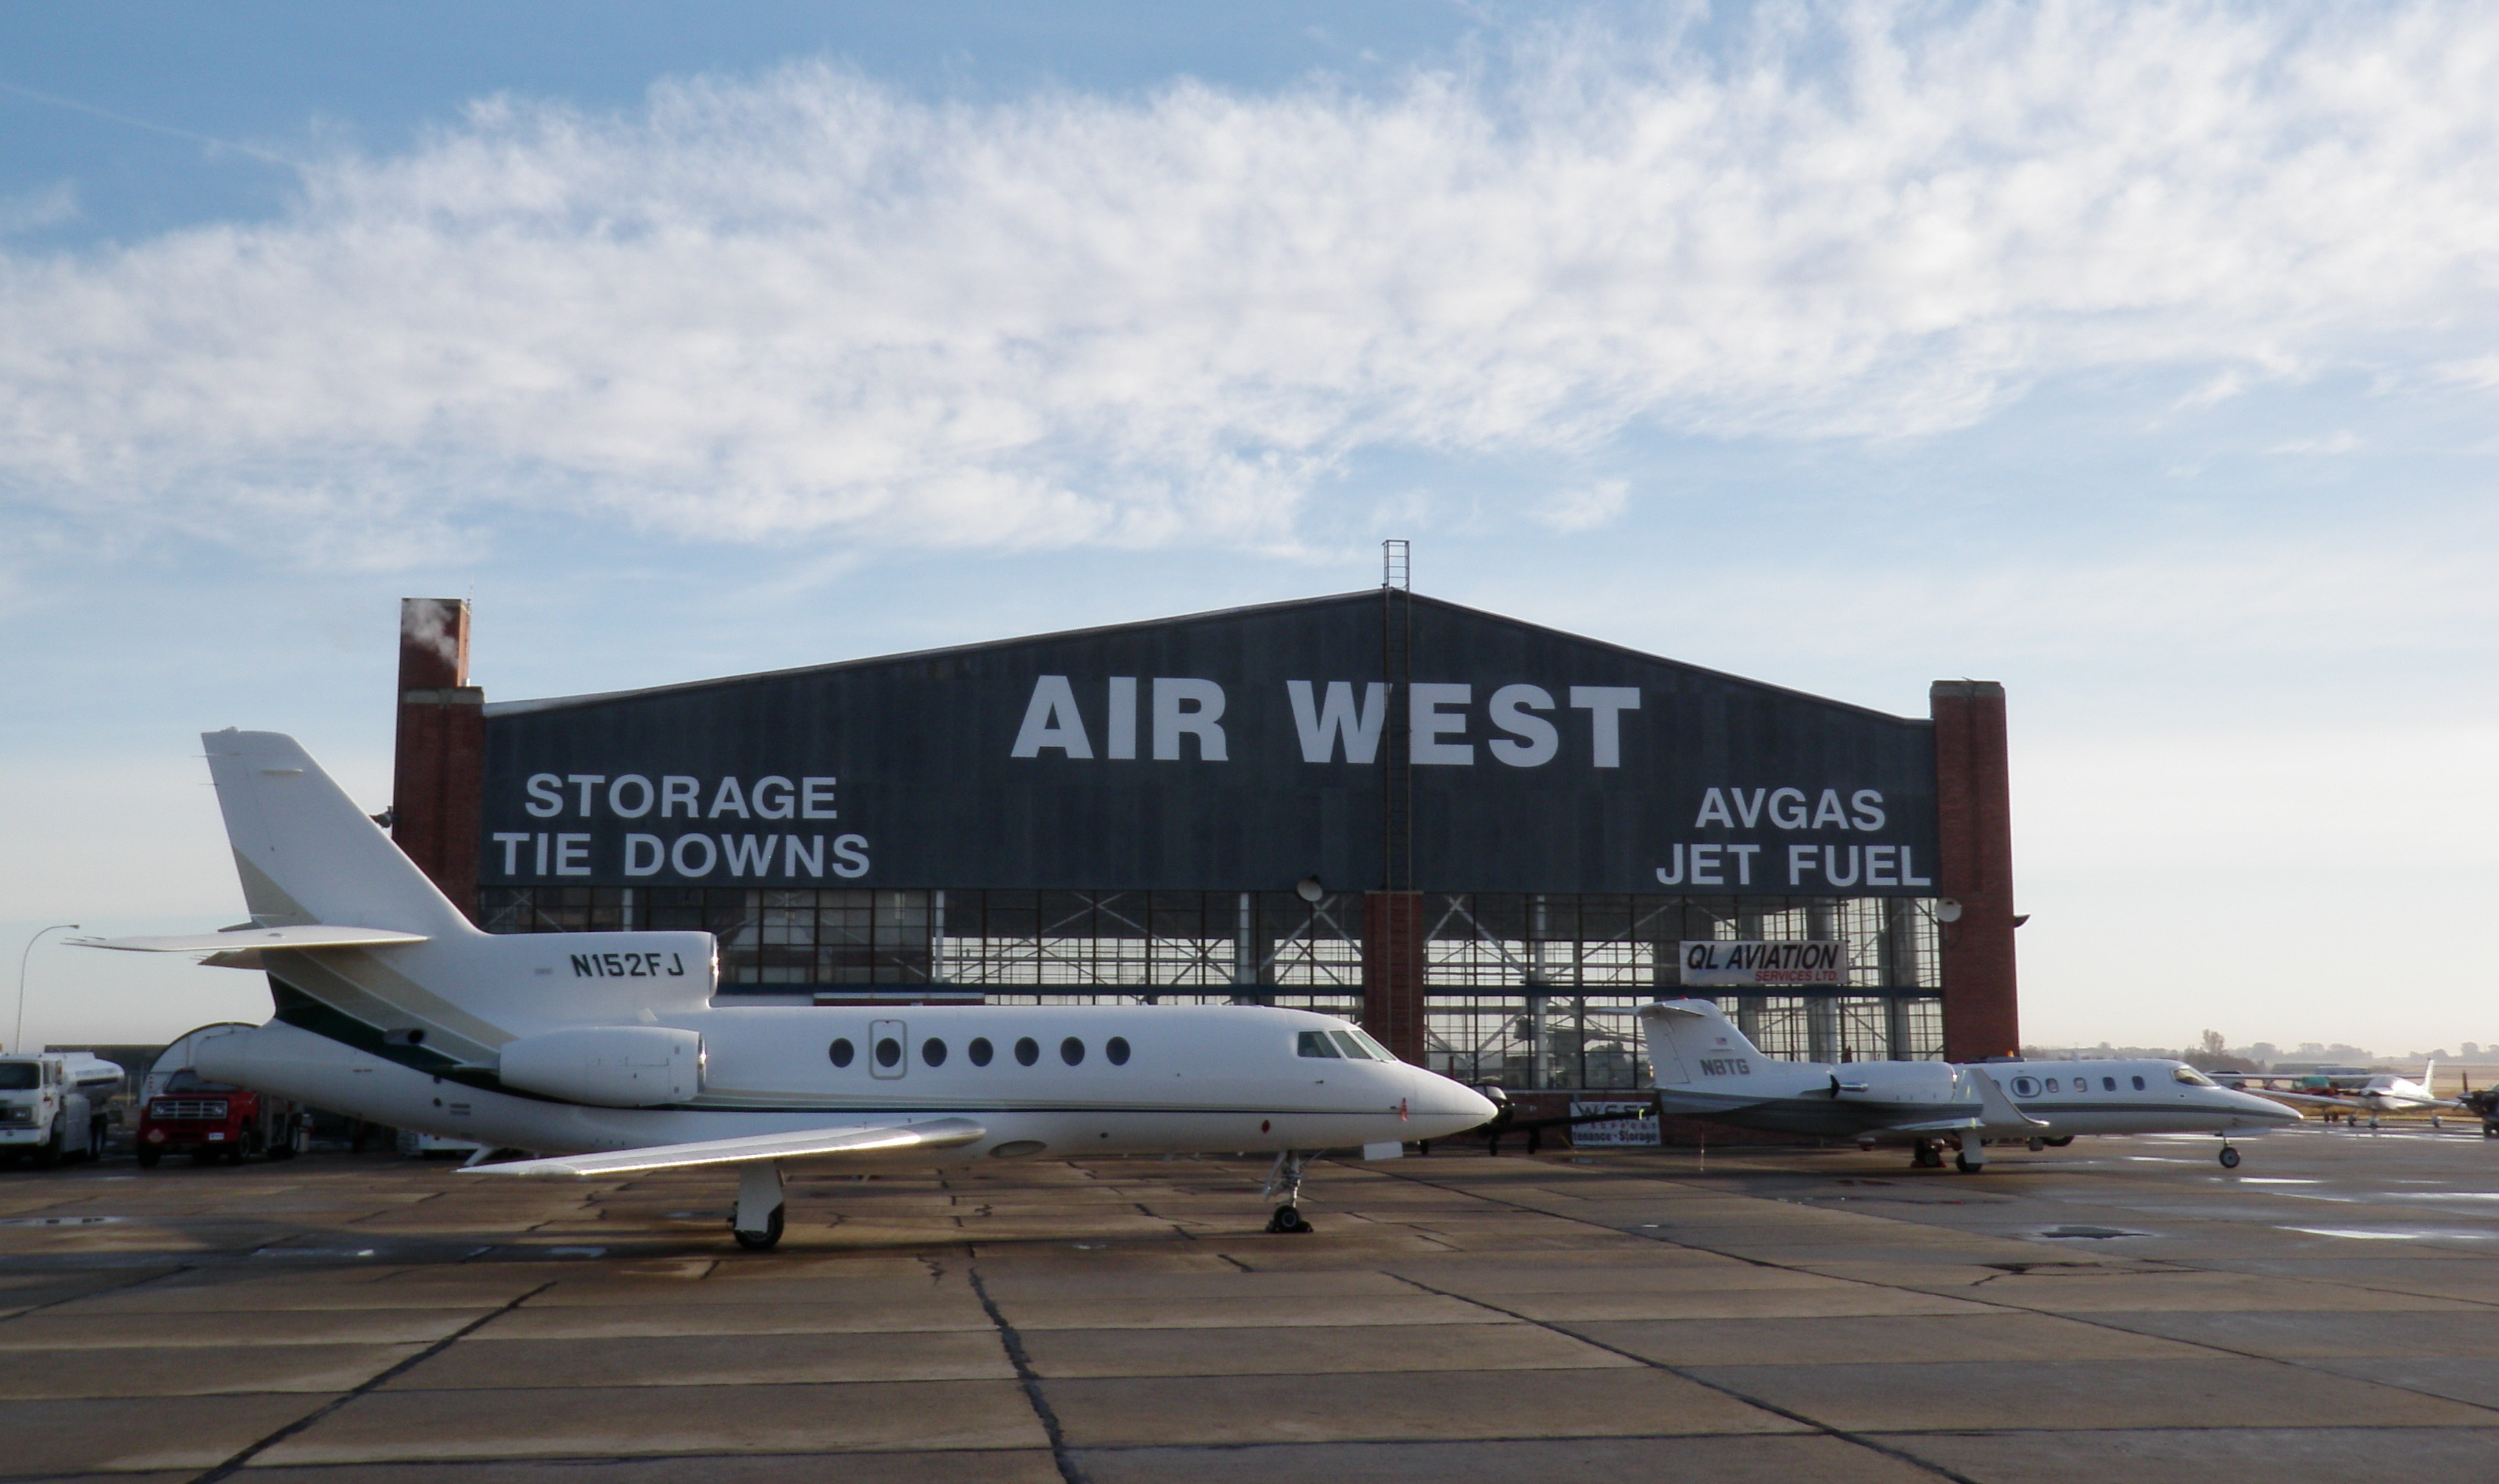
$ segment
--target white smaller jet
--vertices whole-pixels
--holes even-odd
[[[1943,1140],[1959,1144],[1958,1167],[1966,1174],[1982,1169],[1988,1140],[2061,1146],[2085,1134],[2216,1133],[2223,1139],[2219,1162],[2235,1169],[2241,1157],[2228,1141],[2301,1120],[2296,1111],[2256,1095],[2225,1089],[2185,1063],[2165,1060],[1951,1063],[1932,1061],[1794,1062],[1766,1056],[1709,1000],[1686,999],[1654,1003],[1642,1009],[1660,1113],[1699,1117],[1753,1129],[1853,1139],[1867,1148],[1878,1143],[1909,1143],[1918,1167],[1940,1167]]]
[[[2320,1091],[2262,1088],[2249,1089],[2264,1097],[2294,1104],[2321,1107],[2355,1113],[2366,1111],[2371,1127],[2377,1127],[2382,1113],[2430,1113],[2433,1127],[2441,1126],[2443,1111],[2467,1108],[2463,1100],[2440,1098],[2429,1089],[2434,1082],[2436,1061],[2427,1062],[2418,1082],[2391,1074],[2375,1074],[2356,1088]]]

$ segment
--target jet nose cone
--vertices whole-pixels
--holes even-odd
[[[2232,1095],[2244,1112],[2272,1123],[2288,1123],[2302,1121],[2304,1116],[2297,1109],[2252,1093],[2238,1092]]]
[[[1411,1118],[1419,1124],[1429,1121],[1434,1131],[1417,1137],[1438,1137],[1474,1128],[1491,1119],[1497,1112],[1495,1105],[1480,1093],[1450,1079],[1414,1068],[1411,1107]]]

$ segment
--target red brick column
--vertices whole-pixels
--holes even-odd
[[[392,839],[466,915],[477,919],[484,729],[482,691],[468,685],[471,612],[465,599],[403,599],[392,828]]]
[[[1952,680],[1931,686],[1931,714],[1934,723],[1941,860],[1937,874],[1938,894],[1960,905],[1960,919],[1941,925],[1941,973],[1945,1055],[1952,1061],[1970,1061],[2020,1052],[2005,694],[2001,683]]]
[[[1425,1061],[1424,1006],[1425,950],[1421,893],[1412,891],[1378,891],[1366,893],[1363,951],[1364,1028],[1403,1060],[1420,1067]]]

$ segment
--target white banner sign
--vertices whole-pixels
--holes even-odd
[[[1642,1102],[1591,1101],[1574,1099],[1570,1106],[1570,1116],[1576,1117],[1600,1113],[1622,1113],[1621,1119],[1574,1125],[1571,1131],[1572,1145],[1578,1148],[1625,1148],[1661,1146],[1660,1129],[1656,1119],[1637,1116],[1652,1105]]]
[[[1684,941],[1680,945],[1681,984],[1687,986],[1761,986],[1843,985],[1848,968],[1845,944],[1834,941]]]

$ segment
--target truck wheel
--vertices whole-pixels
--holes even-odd
[[[49,1170],[60,1163],[64,1146],[64,1133],[60,1119],[57,1114],[51,1126],[49,1138],[34,1151],[33,1161],[36,1168]]]
[[[149,1169],[155,1168],[160,1162],[162,1155],[161,1148],[143,1143],[134,1149],[138,1164],[143,1168]]]
[[[91,1163],[100,1163],[106,1152],[109,1134],[109,1120],[102,1116],[91,1118],[87,1157]]]

